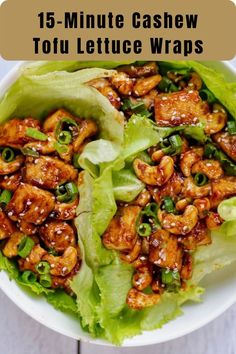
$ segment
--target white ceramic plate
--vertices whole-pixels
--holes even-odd
[[[189,303],[183,306],[184,314],[173,321],[170,322],[161,329],[144,333],[140,335],[127,340],[123,344],[123,346],[140,346],[159,343],[180,337],[189,333],[207,324],[221,314],[233,304],[236,300],[236,263],[231,265],[206,277],[202,283],[206,290],[202,303],[198,304]],[[4,272],[0,272],[0,287],[9,298],[20,308],[30,316],[42,324],[60,333],[75,339],[81,339],[93,343],[105,345],[109,345],[106,341],[91,339],[88,334],[82,330],[78,321],[69,316],[57,311],[42,298],[30,295],[17,286],[14,281],[9,281],[7,274]],[[236,80],[236,70],[226,62],[207,62],[206,65],[213,67],[222,72],[229,81]],[[15,81],[19,74],[21,64],[15,67],[0,83],[0,94],[2,95],[11,84]],[[1,317],[5,317],[3,311]]]

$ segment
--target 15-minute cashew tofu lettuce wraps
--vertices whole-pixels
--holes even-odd
[[[0,106],[0,268],[20,285],[41,296],[58,309],[76,315],[83,329],[93,336],[105,339],[115,344],[121,344],[124,338],[158,328],[181,313],[181,305],[188,300],[199,301],[203,290],[198,284],[205,275],[236,260],[236,110],[235,85],[226,83],[221,75],[197,62],[166,62],[40,62],[22,67],[20,76],[1,99]]]

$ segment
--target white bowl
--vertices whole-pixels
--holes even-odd
[[[167,324],[161,329],[144,333],[127,340],[123,344],[123,346],[140,346],[159,343],[180,337],[189,333],[207,324],[228,309],[236,300],[236,261],[235,263],[206,277],[201,284],[207,289],[203,297],[203,302],[199,304],[189,303],[183,306],[184,314]],[[10,281],[6,272],[0,272],[0,287],[9,298],[20,308],[30,316],[42,324],[60,333],[72,338],[102,345],[108,345],[110,344],[102,340],[91,338],[88,333],[84,332],[81,328],[78,320],[74,318],[57,311],[43,299],[45,298],[30,295],[19,287],[14,281]],[[236,79],[236,70],[227,62],[207,62],[205,64],[223,72],[227,79],[232,81]],[[15,67],[0,83],[0,94],[2,95],[6,90],[16,79],[19,75],[21,63]],[[2,311],[2,319],[4,316],[4,311]]]

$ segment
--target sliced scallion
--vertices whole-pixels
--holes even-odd
[[[45,141],[48,139],[48,136],[42,132],[35,128],[30,128],[32,127],[28,128],[27,127],[26,134],[27,136],[32,138],[36,140]]]
[[[64,131],[64,130],[60,132],[58,136],[58,142],[61,144],[66,145],[70,144],[72,140],[72,136],[70,132],[68,131]]]
[[[43,261],[39,262],[36,266],[36,269],[39,274],[45,274],[49,273],[50,269],[50,265],[49,263],[45,261]]]
[[[36,282],[37,278],[36,274],[31,271],[27,270],[23,272],[21,276],[22,281],[27,284],[31,284]]]
[[[194,181],[197,186],[205,186],[203,185],[207,184],[208,180],[207,176],[205,174],[201,173],[197,173],[194,177]]]
[[[168,196],[164,198],[164,209],[169,213],[176,213],[176,211],[174,203],[171,197]]]
[[[27,147],[25,147],[21,149],[22,154],[26,156],[39,157],[39,152],[35,150],[31,149],[33,148]]]
[[[54,145],[55,150],[59,153],[57,154],[62,154],[67,152],[68,151],[68,147],[59,143],[60,142],[55,142]]]
[[[50,274],[41,274],[39,280],[39,282],[42,286],[46,288],[50,288],[52,284],[52,280]]]
[[[138,227],[137,231],[140,236],[145,237],[150,236],[152,232],[152,228],[151,228],[150,224],[146,223],[141,223]]]
[[[80,154],[79,153],[75,153],[73,156],[73,166],[78,169],[81,168],[80,163],[79,165],[79,160]]]
[[[12,196],[12,192],[8,190],[3,190],[0,196],[0,206],[3,208],[5,208],[8,204],[10,201]]]
[[[60,202],[71,202],[75,199],[78,194],[78,188],[75,182],[69,182],[65,184],[57,187],[56,192],[57,200]]]
[[[78,127],[78,125],[76,121],[71,118],[69,118],[65,117],[58,122],[55,133],[57,140],[62,131],[64,132],[65,131],[69,132],[71,130],[72,126],[77,127]]]
[[[229,120],[227,123],[227,125],[228,131],[230,135],[235,135],[236,133],[236,121],[234,120]]]
[[[8,148],[4,148],[2,152],[1,156],[4,161],[8,163],[11,162],[15,159],[15,154],[13,150],[13,149],[6,147]]]
[[[18,255],[23,258],[26,258],[30,253],[35,244],[35,242],[29,237],[25,236],[21,241],[18,247]]]

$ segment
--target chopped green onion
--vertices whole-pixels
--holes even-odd
[[[50,269],[50,265],[49,263],[45,261],[43,261],[39,262],[36,266],[36,269],[39,274],[45,274],[49,273]]]
[[[173,135],[168,138],[164,139],[160,144],[160,146],[164,153],[173,156],[181,153],[182,149],[182,145],[183,143],[181,137],[177,134],[175,135]]]
[[[41,274],[39,280],[39,282],[42,286],[46,288],[50,288],[52,284],[52,280],[50,274]]]
[[[142,101],[138,101],[137,103],[133,103],[129,98],[127,98],[123,100],[122,109],[123,111],[130,110],[135,114],[138,114],[143,116],[150,117],[152,114],[147,109],[144,102]]]
[[[62,130],[58,136],[58,142],[61,144],[66,145],[70,144],[70,143],[72,140],[72,136],[70,132],[66,131],[63,130],[63,132]]]
[[[214,145],[210,144],[206,144],[204,149],[204,153],[205,157],[210,158],[214,158],[215,153],[217,149],[216,148]]]
[[[60,142],[55,142],[54,145],[55,150],[59,153],[57,154],[62,154],[67,152],[68,151],[68,147],[59,143]]]
[[[149,217],[156,217],[157,215],[158,209],[158,205],[155,203],[149,203],[145,208],[143,211],[143,215],[145,215]]]
[[[176,211],[174,203],[171,197],[168,196],[164,198],[164,209],[169,213],[176,213]]]
[[[4,161],[8,163],[13,161],[15,159],[15,155],[14,151],[10,148],[4,148],[2,152],[1,156]]]
[[[73,156],[73,166],[78,169],[81,168],[80,163],[79,165],[79,160],[80,154],[79,153],[75,153]]]
[[[26,133],[27,136],[32,138],[36,140],[45,141],[48,139],[48,136],[37,129],[35,128],[27,128]]]
[[[235,135],[236,133],[236,121],[234,120],[229,120],[227,123],[227,125],[228,131],[230,135]]]
[[[39,157],[39,152],[35,150],[32,150],[34,149],[27,147],[25,147],[21,149],[22,154],[26,156]]]
[[[58,122],[55,133],[57,140],[59,137],[60,133],[66,131],[71,130],[71,126],[78,127],[78,125],[75,120],[74,120],[71,118],[67,118],[65,117]]]
[[[35,242],[29,237],[25,236],[21,241],[18,247],[18,255],[23,258],[26,258],[30,253],[35,244]]]
[[[199,91],[199,94],[203,101],[207,101],[208,103],[213,104],[215,101],[216,103],[216,98],[212,92],[207,89],[203,89]]]
[[[162,283],[166,285],[167,290],[172,291],[176,291],[180,286],[180,276],[178,271],[173,271],[169,269],[162,269],[161,273],[161,277]]]
[[[141,223],[138,227],[137,231],[140,236],[145,237],[150,236],[152,232],[152,228],[151,228],[150,224],[146,223]]]
[[[161,279],[163,284],[171,284],[173,281],[173,271],[172,271],[168,269],[162,269],[161,274]]]
[[[201,173],[197,173],[194,177],[194,181],[197,186],[205,186],[203,185],[207,184],[208,180],[207,176],[205,174]]]
[[[174,92],[179,91],[178,87],[167,77],[165,75],[160,82],[158,86],[159,90],[163,92]]]
[[[11,199],[12,195],[11,191],[7,190],[3,190],[0,196],[0,206],[3,208],[7,206]]]
[[[65,184],[57,187],[56,192],[57,200],[60,202],[72,202],[76,197],[78,193],[78,188],[75,182],[70,182]]]
[[[27,270],[23,272],[21,276],[22,281],[27,284],[31,284],[36,282],[37,278],[36,274],[31,271]]]

